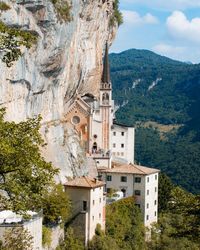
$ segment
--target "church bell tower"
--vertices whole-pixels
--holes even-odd
[[[102,121],[102,149],[106,152],[110,150],[111,148],[111,129],[113,117],[112,110],[112,104],[113,106],[112,99],[112,86],[110,78],[110,68],[109,64],[108,47],[108,43],[106,43],[105,53],[103,65],[103,71],[102,78],[100,86],[100,106]]]

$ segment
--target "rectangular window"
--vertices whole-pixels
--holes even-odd
[[[135,183],[141,183],[141,177],[135,177]]]
[[[155,217],[157,216],[157,212],[155,210],[155,215],[154,213]]]
[[[146,220],[149,220],[149,215],[146,215]]]
[[[149,183],[149,177],[147,177],[147,183]]]
[[[93,200],[93,205],[95,205],[95,200]]]
[[[141,191],[139,190],[135,190],[135,195],[140,196],[141,195]]]
[[[112,176],[111,175],[107,175],[107,179],[106,177],[107,181],[112,181]]]
[[[154,203],[154,205],[157,205],[157,200],[155,200]]]
[[[99,219],[101,219],[101,213],[99,213]]]
[[[111,189],[112,188],[108,188],[106,189],[107,193],[110,193]]]
[[[101,198],[99,198],[99,203],[101,203]]]
[[[116,144],[114,142],[113,144],[113,148],[116,148]]]
[[[147,195],[149,195],[149,190],[147,190]]]
[[[124,156],[124,154],[125,153],[121,152],[121,156]]]
[[[155,192],[157,192],[157,187],[155,187]]]
[[[121,144],[121,148],[124,148],[124,144]]]
[[[121,135],[124,136],[124,132],[121,132]]]
[[[149,203],[146,204],[147,210],[149,207]]]
[[[113,135],[114,136],[116,136],[116,132],[114,130]]]
[[[83,211],[86,211],[87,209],[87,201],[83,201]]]
[[[92,216],[92,220],[94,221],[94,216]]]
[[[121,176],[121,182],[127,182],[127,177],[125,176]]]
[[[157,173],[155,176],[155,180],[157,180]]]

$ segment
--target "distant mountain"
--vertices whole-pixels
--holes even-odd
[[[113,96],[119,108],[116,115],[119,122],[134,125],[138,128],[136,134],[136,160],[138,163],[155,166],[166,172],[171,177],[174,182],[183,186],[188,190],[196,193],[200,192],[200,92],[200,65],[190,64],[177,61],[156,54],[147,50],[140,50],[132,49],[121,53],[110,55],[111,67],[111,74],[113,86]]]

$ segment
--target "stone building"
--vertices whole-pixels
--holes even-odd
[[[71,220],[70,226],[74,228],[76,235],[83,236],[83,241],[84,239],[85,245],[95,235],[95,231],[97,224],[101,224],[101,229],[104,230],[105,228],[105,209],[104,184],[103,182],[93,178],[86,176],[81,176],[83,177],[78,177],[70,181],[65,184],[65,191],[69,197],[72,202],[73,210],[73,214]]]

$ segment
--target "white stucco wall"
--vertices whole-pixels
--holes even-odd
[[[87,201],[87,207],[88,217],[86,221],[87,225],[85,225],[85,238],[90,241],[95,234],[95,230],[98,223],[101,225],[102,229],[106,228],[105,227],[105,217],[104,219],[105,214],[103,191],[103,185],[102,187],[98,187],[93,189],[85,188],[66,187],[66,192],[69,196],[71,200],[75,210],[77,209],[76,206],[79,208],[83,205],[83,201]]]
[[[156,222],[157,222],[158,210],[158,173],[149,175],[142,175],[118,173],[101,173],[102,175],[102,179],[106,184],[106,188],[105,192],[108,188],[116,189],[114,190],[120,191],[123,189],[127,190],[126,191],[126,197],[133,196],[135,197],[135,202],[141,209],[145,226],[150,226],[151,223]],[[127,182],[122,182],[121,179],[122,175],[127,177]],[[137,177],[141,178],[141,182],[139,183],[135,182],[135,178],[137,178]],[[107,181],[107,176],[112,176],[112,180],[111,181]],[[136,189],[140,191],[140,195],[136,195],[135,193]],[[149,189],[148,194],[147,193],[147,189],[148,191]],[[148,218],[147,220],[147,216],[148,214]],[[154,177],[157,176],[157,178]],[[147,205],[148,202],[148,207]]]
[[[33,246],[32,250],[42,250],[42,217],[38,216],[25,222],[21,224],[14,223],[12,224],[4,224],[0,225],[0,240],[4,241],[4,233],[8,230],[9,230],[15,227],[21,227],[21,226],[29,231],[30,235],[34,238],[32,240],[33,244],[32,246]]]
[[[158,173],[146,176],[146,180],[145,191],[146,194],[145,198],[145,202],[146,206],[144,216],[145,226],[150,226],[151,223],[156,222],[157,222],[158,212]],[[149,190],[149,195],[147,195],[147,190]],[[147,208],[147,203],[149,204],[149,208]],[[147,214],[149,218],[147,221]],[[149,181],[148,183],[148,179],[149,177]]]
[[[42,250],[42,217],[39,217],[35,218],[31,220],[24,223],[24,228],[28,230],[33,237],[33,250]]]
[[[128,162],[126,163],[134,163],[134,146],[135,136],[135,132],[134,128],[130,127],[125,127],[114,124],[112,128],[112,147],[113,159],[116,158],[120,158],[124,159]],[[124,145],[122,148],[122,144]]]
[[[105,210],[103,196],[103,185],[102,187],[91,189],[90,194],[90,204],[89,223],[90,227],[89,232],[89,239],[90,241],[95,234],[95,231],[97,224],[100,224],[102,229],[105,229]]]
[[[105,174],[103,173],[102,175],[104,183],[105,181],[106,183],[106,189],[111,188],[115,190],[120,191],[123,189],[127,190],[126,191],[126,197],[132,196],[133,194],[133,175],[129,174],[122,174],[114,173],[110,174],[110,173]],[[122,182],[121,180],[121,176],[126,176],[127,178],[127,182]],[[107,176],[112,176],[112,181],[107,181]]]

